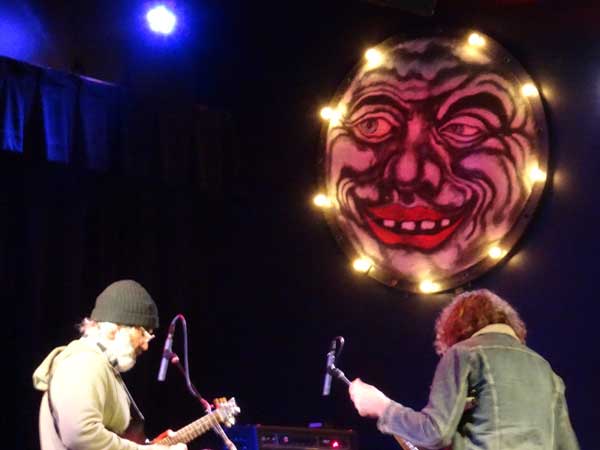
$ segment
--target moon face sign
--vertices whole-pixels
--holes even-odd
[[[540,99],[534,84],[519,64],[490,37],[479,35],[478,44],[472,44],[468,34],[423,39],[387,41],[376,48],[380,60],[359,65],[335,97],[335,115],[324,129],[323,177],[325,189],[334,206],[326,214],[349,256],[366,258],[372,263],[374,277],[391,285],[415,291],[423,280],[434,280],[443,289],[448,289],[481,275],[499,262],[489,257],[489,249],[497,245],[500,252],[507,252],[522,233],[539,199],[544,183],[531,178],[532,173],[544,173],[547,159],[546,124]]]

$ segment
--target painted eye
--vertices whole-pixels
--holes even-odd
[[[477,127],[469,126],[470,125],[455,123],[457,124],[450,124],[443,129],[447,133],[452,134],[456,136],[468,137],[472,137],[477,135],[481,132]]]
[[[391,132],[395,125],[385,118],[380,116],[368,116],[351,125],[358,138],[372,143],[380,142],[388,138],[391,134]]]
[[[442,126],[439,129],[440,134],[451,141],[454,145],[466,145],[471,144],[488,134],[488,128],[484,122],[472,116],[462,116],[453,119],[447,122]]]

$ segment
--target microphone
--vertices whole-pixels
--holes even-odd
[[[165,341],[161,362],[158,374],[158,381],[163,382],[165,381],[166,375],[170,360],[172,356],[172,349],[173,337],[175,329],[175,320],[170,324],[167,337]]]
[[[325,374],[322,395],[327,397],[330,393],[332,377],[330,373],[330,368],[334,365],[335,359],[336,344],[337,340],[335,338],[331,343],[330,351],[327,353],[326,366],[326,372]]]

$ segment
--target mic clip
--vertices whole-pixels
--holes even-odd
[[[169,349],[164,349],[163,352],[163,358],[167,358],[168,359],[170,363],[175,364],[179,359],[178,355],[176,353]]]
[[[327,369],[329,374],[334,377],[343,382],[347,385],[350,385],[351,383],[347,377],[345,375],[343,371],[342,371],[333,364],[331,364]]]
[[[335,366],[336,359],[339,358],[344,346],[344,338],[341,336],[337,336],[331,343],[330,351],[327,354],[327,360],[326,371],[330,376],[334,377],[348,385],[352,384],[351,383],[342,371]],[[336,347],[339,340],[339,348]]]

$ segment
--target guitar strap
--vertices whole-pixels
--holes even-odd
[[[120,372],[116,369],[117,360],[109,360],[109,362],[117,379],[123,388],[126,393],[128,397],[130,402],[131,408],[136,414],[139,419],[143,422],[145,421],[145,418],[134,399],[121,376]],[[106,347],[98,341],[97,346],[106,354]]]
[[[138,420],[142,423],[146,420],[134,399],[121,376],[119,371],[115,367],[117,361],[109,361],[109,362],[117,379],[128,396],[130,403],[130,414],[131,418],[130,421],[133,421],[134,413]],[[52,416],[54,427],[57,435],[62,443],[62,438],[59,429],[57,416],[51,398],[51,389],[50,389],[53,373],[53,366],[57,355],[52,360],[50,364],[47,394],[49,409]],[[106,347],[97,341],[98,346],[105,354]],[[67,450],[69,449],[65,446]]]
[[[49,371],[48,387],[47,392],[47,397],[49,409],[52,416],[54,428],[57,435],[67,450],[69,450],[64,443],[60,434],[58,424],[58,420],[56,414],[51,398],[51,383],[53,375],[53,367],[57,354],[52,360],[50,364]]]

